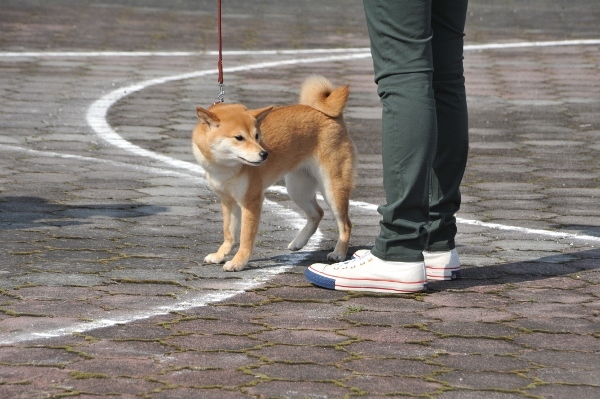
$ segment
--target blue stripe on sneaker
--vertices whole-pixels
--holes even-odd
[[[308,267],[305,272],[305,276],[308,281],[318,286],[329,289],[335,290],[335,279],[325,277],[312,271]]]

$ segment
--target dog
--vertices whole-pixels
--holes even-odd
[[[211,189],[220,197],[222,205],[224,241],[217,251],[206,256],[203,263],[218,264],[224,262],[223,271],[240,271],[246,266],[252,254],[266,189],[284,177],[288,195],[306,213],[307,223],[287,248],[293,251],[301,250],[315,232],[324,214],[316,199],[316,190],[320,191],[334,214],[340,232],[335,248],[327,257],[332,262],[345,261],[352,227],[349,217],[349,201],[355,178],[355,148],[343,119],[343,111],[349,95],[349,86],[334,87],[330,81],[320,76],[311,76],[302,85],[299,104],[278,107],[272,106],[251,110],[240,104],[217,103],[206,109],[197,106],[198,122],[192,133],[192,147],[194,156],[204,169]],[[230,261],[224,261],[239,241],[239,249]]]

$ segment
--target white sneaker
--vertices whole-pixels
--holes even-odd
[[[455,248],[450,251],[438,252],[430,252],[424,251],[423,254],[427,277],[428,280],[454,280],[460,278],[461,270],[459,257]],[[361,257],[370,252],[369,250],[364,249],[355,252],[352,257],[353,259]]]
[[[339,290],[396,293],[414,293],[423,291],[426,287],[426,278],[424,262],[392,262],[382,260],[372,255],[369,250],[361,257],[354,257],[348,261],[334,264],[312,264],[305,272],[306,279],[316,285],[329,289]]]

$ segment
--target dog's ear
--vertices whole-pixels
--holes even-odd
[[[275,106],[269,106],[262,108],[253,110],[249,110],[248,113],[257,120],[257,125],[260,125],[264,119],[270,112],[274,107]]]
[[[218,127],[220,121],[218,117],[213,113],[199,106],[198,105],[196,109],[198,118],[201,123],[205,124],[210,127]]]

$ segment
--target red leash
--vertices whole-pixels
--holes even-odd
[[[219,51],[218,60],[218,72],[219,94],[217,97],[217,101],[215,104],[224,102],[224,93],[225,95],[224,86],[222,58],[222,36],[221,31],[222,33],[221,22],[221,0],[217,0],[218,2],[217,18],[218,38],[218,53]]]

